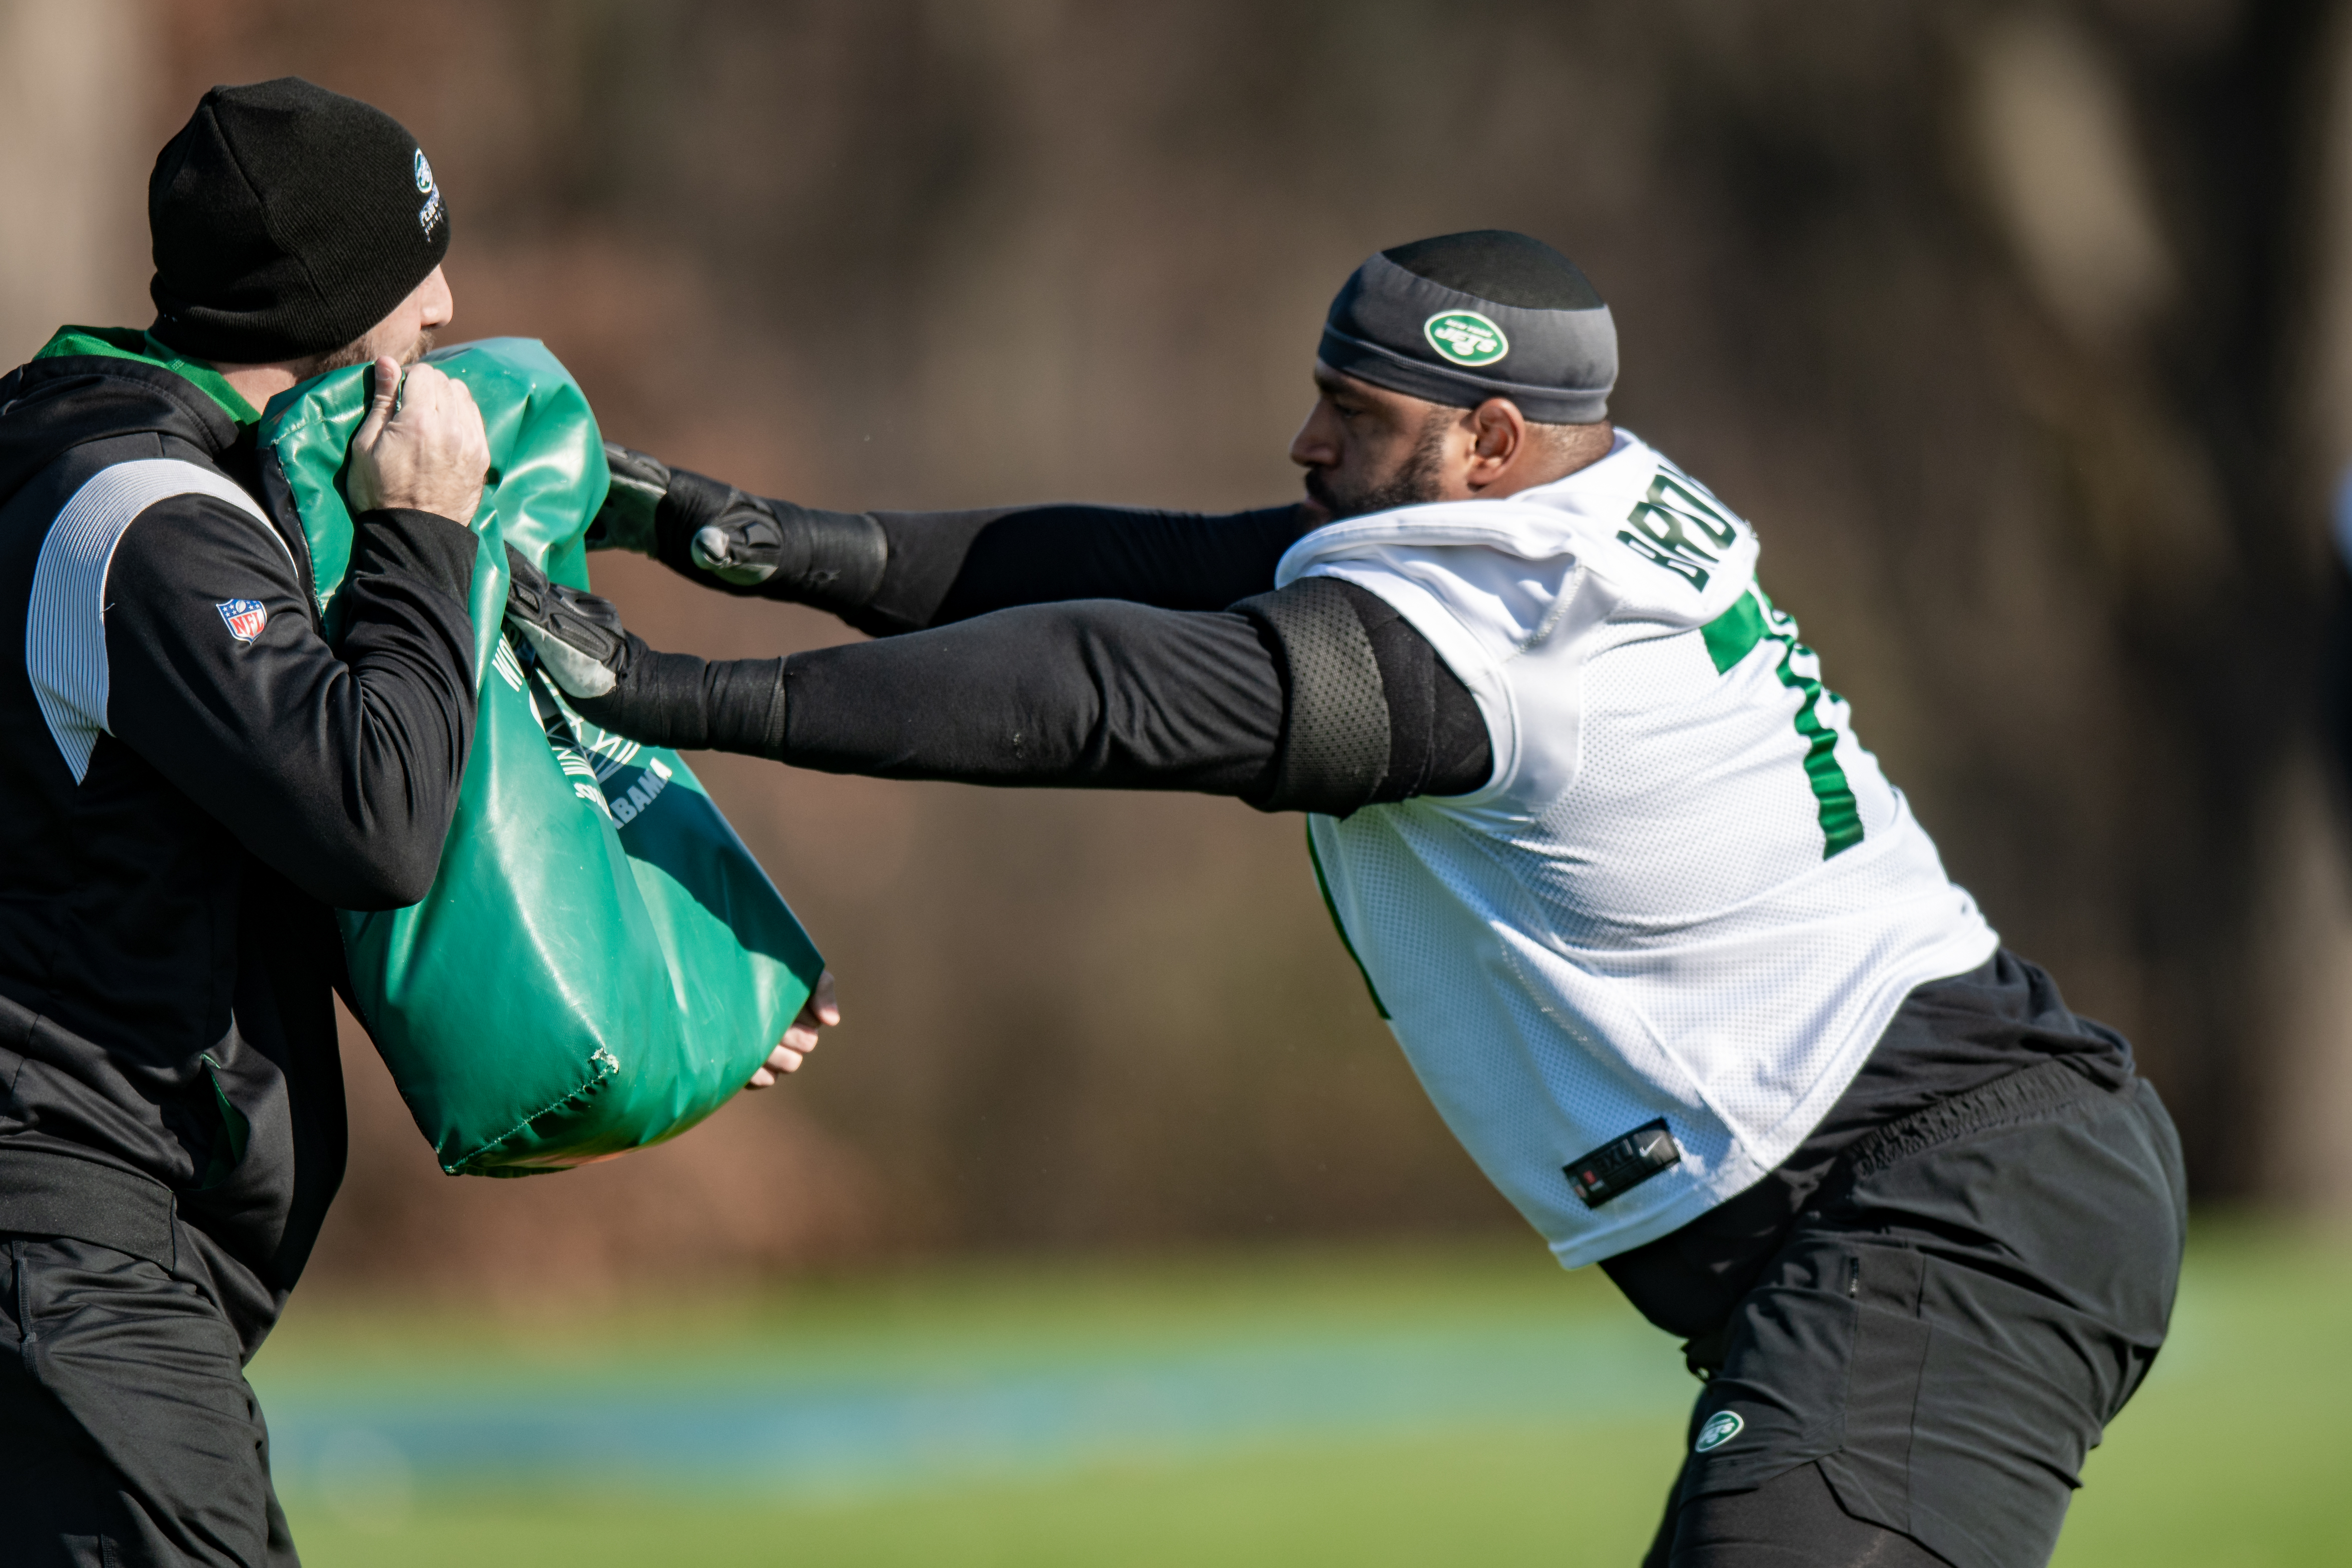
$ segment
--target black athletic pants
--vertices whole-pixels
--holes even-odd
[[[241,1371],[238,1338],[205,1293],[150,1261],[66,1237],[0,1237],[0,1561],[14,1568],[297,1568],[297,1557],[269,1478],[267,1434],[259,1409]]]
[[[1689,1451],[1644,1568],[2032,1568],[2049,1560],[2084,1456],[2145,1376],[2166,1333],[2185,1238],[2185,1193],[2178,1137],[2154,1089],[2135,1077],[2112,1089],[2056,1060],[1950,1098],[1860,1140],[1844,1154],[1757,1282],[1738,1301],[1722,1358],[1692,1412]]]

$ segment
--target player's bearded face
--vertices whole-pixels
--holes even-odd
[[[1351,442],[1340,449],[1339,462],[1308,467],[1304,482],[1310,500],[1335,521],[1444,499],[1443,479],[1447,455],[1446,433],[1459,420],[1457,410],[1432,406],[1410,439],[1380,444]]]

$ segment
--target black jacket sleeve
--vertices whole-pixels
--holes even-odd
[[[352,563],[341,596],[347,626],[340,650],[330,647],[312,623],[307,594],[283,542],[266,523],[211,497],[179,496],[150,507],[124,532],[107,578],[108,729],[300,889],[332,906],[365,910],[413,904],[430,888],[451,818],[475,724],[473,629],[467,607],[478,541],[465,526],[425,511],[377,511],[358,518]]]

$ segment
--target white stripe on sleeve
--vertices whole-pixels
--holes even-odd
[[[104,622],[106,581],[123,531],[149,507],[176,495],[203,494],[225,501],[251,515],[293,563],[290,550],[251,497],[219,472],[183,459],[150,458],[121,462],[100,470],[83,484],[52,521],[37,563],[26,624],[26,665],[41,712],[78,785],[85,778],[99,733],[105,732],[110,679]]]

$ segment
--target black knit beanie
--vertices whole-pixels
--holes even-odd
[[[1391,248],[1367,260],[1339,290],[1327,317],[1318,358],[1336,371],[1427,401],[1467,408],[1496,395],[1515,401],[1528,418],[1539,423],[1590,423],[1603,420],[1618,370],[1616,336],[1610,310],[1580,268],[1551,247],[1523,234],[1486,229],[1440,237]]]
[[[440,264],[449,241],[449,219],[428,162],[415,141],[395,120],[371,106],[291,77],[241,87],[215,87],[159,155],[150,182],[149,211],[155,274],[150,290],[160,313],[154,335],[185,354],[222,363],[252,363],[299,358],[343,347],[365,334]]]

